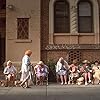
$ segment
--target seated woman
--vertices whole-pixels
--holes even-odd
[[[56,72],[60,77],[61,81],[61,85],[65,84],[66,86],[67,82],[67,76],[68,72],[67,74],[69,66],[67,62],[62,58],[64,57],[62,57],[60,58],[59,59],[56,66]]]
[[[70,74],[69,77],[69,83],[68,81],[69,85],[71,81],[73,85],[75,83],[76,83],[78,78],[79,78],[78,66],[77,59],[74,59],[72,64],[70,65],[69,70]]]
[[[87,84],[91,82],[91,78],[92,74],[91,73],[92,71],[90,66],[89,65],[89,61],[88,60],[84,60],[83,63],[83,64],[80,69],[80,75],[84,77],[85,83],[85,85],[89,85]]]
[[[95,62],[92,68],[93,76],[93,85],[95,82],[95,80],[98,80],[98,84],[100,84],[100,71],[99,66],[100,66],[98,61],[95,61]]]
[[[4,74],[6,75],[6,82],[7,80],[6,86],[8,86],[8,83],[12,82],[12,85],[14,85],[16,73],[17,71],[15,67],[13,66],[11,61],[9,60],[7,63],[7,65],[4,70]]]
[[[40,83],[40,85],[43,85],[43,83],[48,74],[48,66],[46,65],[41,61],[39,61],[39,63],[34,67],[36,78],[38,78],[38,79]],[[36,79],[36,83],[37,85],[37,81]],[[47,79],[47,81],[48,81],[48,80]],[[47,84],[48,84],[48,83],[47,82]]]

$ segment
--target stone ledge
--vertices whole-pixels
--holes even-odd
[[[71,50],[75,49],[78,50],[76,49],[81,50],[100,50],[100,45],[98,44],[50,44],[46,46],[45,49],[45,50],[49,51],[47,50]]]
[[[18,39],[14,41],[17,43],[32,43],[32,40],[28,39]]]

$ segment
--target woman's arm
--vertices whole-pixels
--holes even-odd
[[[8,68],[7,67],[5,68],[3,73],[6,75],[9,74]]]

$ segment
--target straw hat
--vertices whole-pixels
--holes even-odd
[[[43,61],[39,61],[38,64],[40,65],[44,65]]]
[[[78,62],[77,59],[74,59],[73,62],[73,64],[76,64]]]
[[[86,63],[90,63],[88,60],[84,60],[83,63],[85,64]]]
[[[13,64],[12,63],[9,59],[7,62],[7,67],[9,64]]]

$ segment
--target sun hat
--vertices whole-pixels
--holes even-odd
[[[40,65],[44,65],[43,61],[39,61],[38,64]]]
[[[90,63],[88,60],[84,60],[83,63],[85,64],[86,63]]]

